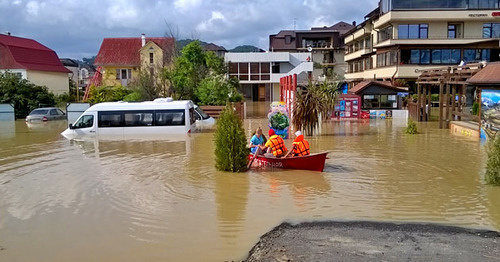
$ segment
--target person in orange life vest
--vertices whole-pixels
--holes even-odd
[[[276,157],[281,157],[285,155],[287,151],[287,149],[284,143],[284,140],[279,136],[275,134],[274,130],[270,129],[269,132],[269,138],[265,145],[266,148],[267,146],[267,155],[270,156],[271,154]]]
[[[308,141],[304,139],[304,136],[301,131],[297,131],[295,134],[296,137],[293,142],[292,147],[284,157],[288,157],[291,153],[293,157],[310,155],[310,149]]]

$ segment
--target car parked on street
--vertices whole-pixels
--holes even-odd
[[[47,107],[45,108],[38,108],[32,111],[26,118],[26,122],[39,122],[57,120],[64,120],[66,119],[66,115],[63,111],[58,108],[54,107]]]

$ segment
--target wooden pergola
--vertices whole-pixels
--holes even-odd
[[[439,129],[449,128],[449,122],[456,118],[459,122],[464,117],[469,118],[479,123],[481,118],[474,116],[464,112],[463,108],[465,103],[465,94],[468,80],[480,71],[485,66],[481,63],[462,66],[444,67],[440,68],[421,70],[421,74],[416,81],[417,85],[417,92],[416,115],[417,121],[430,121],[431,117],[431,92],[434,87],[439,87]],[[458,94],[458,101],[454,100]]]

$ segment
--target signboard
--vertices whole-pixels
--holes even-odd
[[[336,105],[335,106],[335,111],[333,115],[333,117],[340,119],[356,119],[360,118],[361,114],[361,110],[360,105],[361,101],[361,97],[354,95],[341,95],[338,100],[338,104]]]
[[[482,130],[487,136],[491,138],[500,133],[500,90],[482,90],[481,97],[481,102],[482,106],[481,111],[481,118]]]

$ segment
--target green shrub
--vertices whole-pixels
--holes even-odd
[[[488,158],[486,167],[486,171],[485,180],[489,184],[500,186],[500,135],[497,135],[496,138],[492,138],[489,143],[488,148]]]
[[[133,92],[130,90],[120,85],[118,86],[108,86],[96,87],[92,86],[90,87],[89,96],[88,102],[92,103],[92,104],[104,102],[123,101],[126,96]]]
[[[38,86],[28,81],[13,73],[5,72],[7,73],[0,73],[0,103],[6,103],[14,105],[16,119],[17,118],[23,118],[29,114],[35,108],[47,106],[55,106],[55,95],[49,91],[46,86]]]
[[[128,102],[138,102],[143,101],[143,97],[141,93],[138,91],[133,91],[133,92],[127,95],[123,98],[123,101]]]
[[[242,100],[243,96],[237,91],[236,87],[238,84],[237,80],[231,79],[226,79],[224,75],[210,75],[205,78],[201,81],[200,85],[195,91],[195,95],[199,100],[199,105],[225,105],[228,101],[233,102],[238,102]]]
[[[242,121],[238,117],[231,106],[227,106],[221,113],[220,117],[217,122],[217,127],[215,133],[215,154],[216,168],[221,171],[238,172],[247,171],[248,155],[247,141],[244,129],[243,128]]]
[[[416,134],[418,133],[417,124],[411,119],[409,119],[408,122],[408,124],[405,130],[405,133],[408,134]]]

